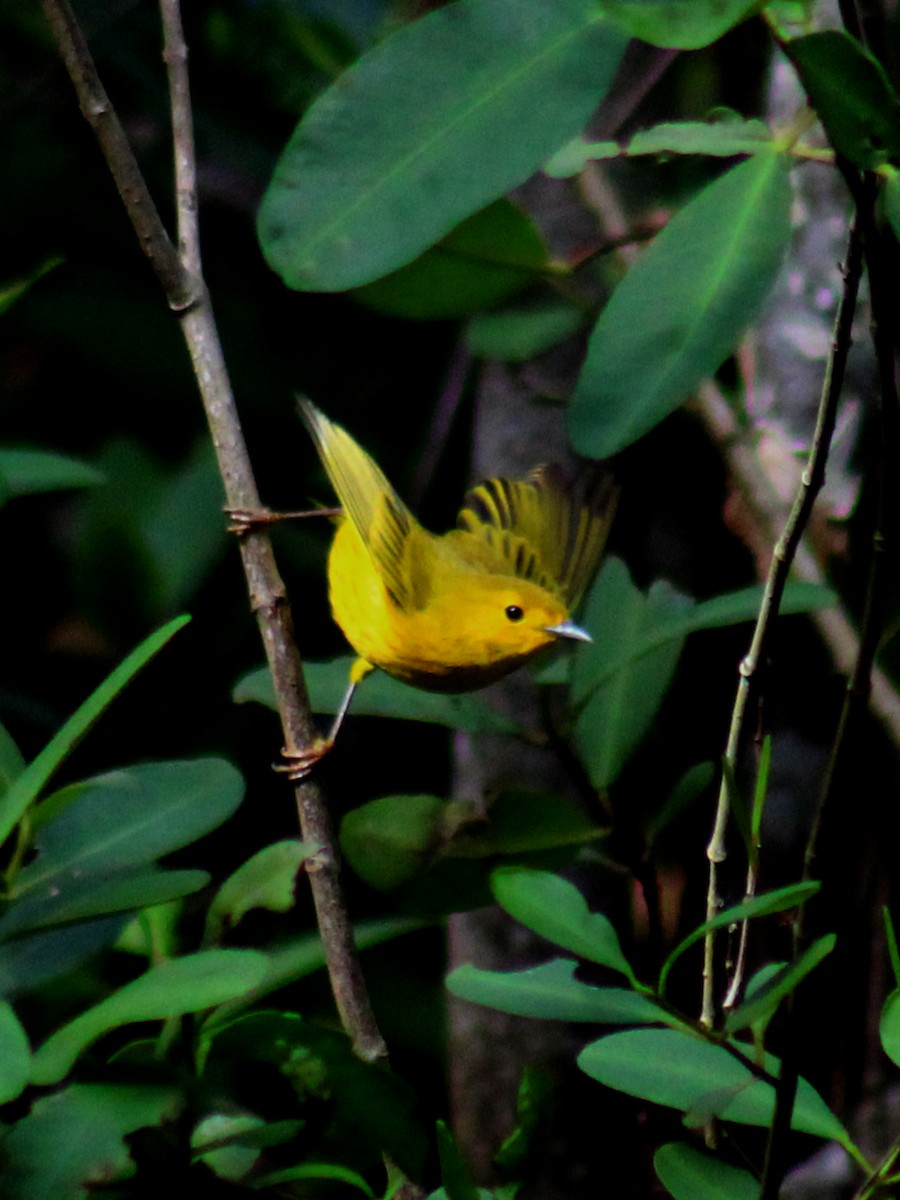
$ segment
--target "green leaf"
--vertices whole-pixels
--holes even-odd
[[[437,1142],[439,1155],[442,1184],[448,1200],[480,1200],[479,1191],[474,1182],[470,1172],[457,1147],[451,1132],[445,1122],[438,1120],[436,1124]]]
[[[836,942],[836,935],[830,934],[820,938],[810,945],[798,959],[780,970],[761,988],[728,1015],[725,1022],[725,1032],[731,1034],[771,1018],[783,998],[792,992],[799,984],[833,949]]]
[[[832,30],[810,34],[787,43],[787,51],[799,73],[804,86],[834,148],[862,168],[873,169],[888,161],[896,163],[900,157],[900,103],[881,65],[858,41],[845,32]]]
[[[79,1084],[36,1100],[29,1114],[6,1131],[3,1141],[3,1200],[84,1200],[86,1195],[134,1175],[135,1168],[125,1138],[142,1127],[157,1126],[176,1117],[183,1101],[176,1089],[146,1085]]]
[[[127,920],[127,915],[116,914],[73,923],[60,928],[22,935],[0,943],[0,995],[9,997],[25,993],[73,969],[115,941]]]
[[[252,1064],[255,1074],[267,1063],[279,1070],[278,1088],[290,1084],[301,1101],[312,1104],[319,1098],[327,1117],[331,1137],[341,1145],[368,1152],[385,1153],[410,1174],[418,1175],[427,1146],[416,1114],[417,1104],[412,1089],[397,1075],[356,1057],[346,1035],[305,1020],[293,1013],[259,1012],[244,1015],[217,1033],[210,1053],[217,1065],[220,1061]]]
[[[760,6],[760,0],[601,0],[601,6],[610,18],[631,36],[654,45],[682,49],[697,49],[717,40],[742,21]]]
[[[490,708],[482,698],[472,694],[456,695],[422,692],[378,671],[363,681],[354,696],[350,715],[378,716],[431,723],[473,732],[517,733],[518,727],[507,718]],[[338,710],[346,690],[353,656],[326,662],[304,662],[304,670],[314,712],[335,714]],[[243,677],[233,689],[233,699],[238,703],[254,701],[275,709],[276,705],[268,668],[260,668]]]
[[[540,936],[590,961],[599,963],[621,973],[634,983],[632,968],[622,953],[618,937],[610,921],[603,914],[590,912],[582,895],[571,883],[552,873],[521,867],[502,867],[491,875],[492,890],[497,901],[511,916]]]
[[[42,790],[52,775],[112,701],[148,661],[191,619],[184,614],[172,620],[141,643],[106,679],[69,719],[39,754],[18,777],[0,799],[0,845],[4,842]]]
[[[399,795],[378,798],[347,813],[343,819],[340,830],[341,849],[355,872],[371,886],[384,890],[395,888],[407,882],[426,867],[445,838],[444,821],[446,803],[438,797],[423,795]]]
[[[576,746],[592,782],[596,788],[608,787],[617,777],[646,734],[673,679],[686,634],[673,638],[659,636],[660,629],[676,629],[694,603],[665,581],[656,581],[645,596],[632,582],[626,566],[619,559],[608,559],[588,598],[583,621],[595,640],[575,656],[572,679],[572,700],[580,708],[574,732]]]
[[[53,1033],[34,1053],[31,1079],[37,1086],[56,1083],[67,1074],[83,1050],[109,1030],[133,1022],[164,1019],[209,1008],[249,992],[262,982],[268,966],[265,956],[253,950],[216,950],[204,951],[160,963]]]
[[[628,609],[641,594],[634,586],[621,559],[609,558],[594,586],[597,596],[589,596],[584,622],[595,635],[594,644],[581,650],[574,660],[578,686],[576,697],[581,698],[593,688],[615,676],[623,667],[671,642],[683,640],[691,633],[748,622],[756,619],[765,591],[760,584],[691,604],[671,604],[671,611],[667,613],[665,604],[648,629],[638,638],[631,638],[620,650],[617,639],[606,637],[604,646],[598,646],[611,621],[621,619],[620,608]],[[836,595],[832,589],[817,584],[796,581],[786,584],[779,615],[795,615],[830,606],[836,602]],[[603,580],[607,572],[612,578]]]
[[[235,927],[251,909],[260,908],[278,912],[288,912],[295,903],[294,892],[297,874],[303,862],[318,849],[303,841],[290,839],[277,842],[263,848],[244,863],[222,884],[208,910],[204,938],[205,944],[218,942],[226,929]]]
[[[94,485],[103,482],[103,474],[95,468],[72,457],[49,451],[5,448],[0,448],[0,481],[7,496],[12,497]]]
[[[504,972],[485,970],[466,963],[452,971],[446,980],[447,989],[458,998],[515,1015],[570,1022],[583,1021],[610,1025],[673,1023],[670,1013],[644,994],[625,988],[597,987],[575,979],[576,962],[566,959],[555,959],[538,966],[520,971]]]
[[[555,177],[566,177],[579,173],[589,161],[621,157],[664,156],[675,154],[727,157],[757,153],[765,149],[774,150],[773,133],[765,123],[757,119],[745,119],[730,110],[713,113],[709,121],[666,122],[638,132],[628,141],[621,145],[615,141],[587,142],[579,138],[574,140],[553,156],[544,167],[545,173]]]
[[[519,207],[502,198],[466,220],[435,246],[406,266],[352,292],[355,298],[374,310],[410,319],[445,319],[461,317],[495,305],[512,296],[549,270],[547,249],[536,226]]]
[[[193,1129],[191,1136],[191,1146],[195,1160],[203,1161],[217,1177],[238,1183],[252,1170],[260,1156],[259,1147],[241,1143],[238,1139],[241,1134],[254,1133],[266,1126],[262,1118],[248,1114],[234,1114],[215,1113],[207,1116]]]
[[[40,887],[55,884],[61,878],[78,880],[92,874],[118,871],[147,863],[191,843],[222,824],[238,808],[244,792],[243,779],[234,767],[223,759],[202,759],[152,763],[113,771],[62,790],[46,801],[54,815],[40,828],[37,836],[38,858],[17,876],[13,896],[23,896]]]
[[[654,1166],[658,1177],[675,1200],[758,1200],[760,1186],[758,1180],[748,1172],[683,1143],[669,1143],[659,1148],[654,1157]]]
[[[774,1114],[775,1092],[770,1083],[757,1077],[742,1061],[728,1050],[684,1031],[671,1029],[639,1029],[616,1032],[587,1046],[578,1057],[578,1064],[587,1075],[617,1090],[687,1112],[703,1105],[711,1114],[736,1123],[767,1127]],[[799,1080],[791,1128],[847,1145],[849,1138],[842,1125],[807,1080]],[[781,1063],[767,1054],[764,1069],[776,1078]],[[752,1047],[731,1043],[742,1057],[752,1053]]]
[[[466,335],[469,351],[476,356],[511,362],[523,362],[544,352],[576,333],[585,324],[586,316],[581,308],[565,303],[552,303],[518,310],[507,309],[497,312],[483,313],[473,318],[468,325]]]
[[[698,927],[683,939],[669,955],[660,973],[659,991],[662,992],[670,970],[679,957],[691,946],[714,930],[747,920],[776,914],[801,905],[813,897],[821,889],[821,884],[815,880],[786,886],[751,898],[720,912],[711,920]]]
[[[228,543],[228,533],[222,511],[224,499],[222,480],[211,442],[202,438],[188,458],[174,471],[165,476],[152,504],[145,507],[139,514],[146,545],[154,564],[158,591],[157,602],[161,615],[175,610],[191,601],[197,589]]]
[[[163,871],[152,868],[140,870],[132,868],[82,877],[76,868],[50,876],[40,885],[28,890],[22,898],[12,903],[0,921],[0,938],[6,939],[23,931],[64,924],[106,914],[132,911],[164,903],[199,890],[208,884],[210,877],[207,872],[198,870]]]
[[[900,988],[900,956],[895,929],[889,908],[883,905],[882,911],[885,928],[885,935],[887,944],[889,960],[890,961],[895,984]]]
[[[221,1025],[243,1009],[283,987],[309,975],[325,967],[325,954],[319,934],[307,934],[288,940],[266,950],[267,969],[263,979],[250,991],[218,1007],[205,1023],[204,1030],[213,1035]],[[360,922],[354,927],[354,941],[357,949],[363,950],[412,932],[428,927],[432,922],[426,919],[399,917],[374,919]]]
[[[880,1018],[879,1033],[882,1046],[885,1053],[896,1065],[900,1066],[900,987],[889,994],[883,1006]]]
[[[62,257],[54,256],[46,260],[29,275],[18,279],[12,282],[0,285],[0,315],[5,313],[38,281],[64,261]]]
[[[25,760],[13,739],[4,726],[0,723],[0,798],[4,794],[15,779],[24,771],[26,764]]]
[[[374,1198],[375,1194],[363,1176],[342,1164],[305,1162],[292,1167],[271,1172],[253,1180],[252,1186],[256,1190],[264,1189],[299,1180],[328,1180],[347,1184],[358,1189],[368,1196]]]
[[[595,328],[566,421],[574,448],[588,457],[605,458],[631,444],[675,410],[705,378],[713,374],[734,349],[746,327],[756,317],[777,276],[790,236],[790,190],[787,158],[777,153],[759,153],[709,184],[677,214],[614,291]]]
[[[513,856],[555,848],[580,845],[603,836],[605,831],[587,817],[582,807],[558,795],[519,788],[502,790],[491,802],[488,823],[470,829],[465,826],[455,833],[446,853],[458,857],[490,857],[500,855]]]
[[[646,835],[648,844],[654,843],[663,832],[695,803],[698,798],[711,786],[715,776],[714,765],[710,762],[702,762],[688,769],[680,779],[658,813],[648,821]]]
[[[290,287],[332,291],[363,285],[409,262],[467,218],[529,177],[552,152],[586,122],[610,85],[627,40],[587,0],[459,0],[400,29],[368,52],[311,106],[286,147],[261,205],[258,234],[266,259]]]
[[[31,1066],[31,1051],[27,1035],[12,1007],[5,1002],[0,1002],[0,1104],[5,1104],[17,1098],[28,1084]]]
[[[884,182],[881,195],[884,216],[890,224],[895,237],[900,241],[900,170],[890,170]]]

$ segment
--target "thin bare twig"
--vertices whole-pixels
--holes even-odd
[[[42,8],[75,87],[82,110],[96,136],[138,237],[163,287],[169,304],[178,314],[195,371],[230,509],[253,510],[261,506],[208,295],[201,271],[191,112],[187,72],[187,54],[177,0],[161,0],[166,60],[169,70],[176,163],[177,201],[181,254],[172,245],[111,103],[101,83],[91,54],[67,0],[41,0]],[[307,866],[331,984],[342,1023],[358,1055],[369,1061],[387,1061],[386,1047],[373,1015],[354,944],[352,930],[338,875],[338,859],[329,815],[317,784],[305,780],[294,788],[302,835],[319,849]],[[253,610],[257,619],[273,679],[288,755],[311,746],[316,737],[285,589],[277,569],[267,533],[260,527],[240,539],[239,547]]]
[[[726,760],[732,768],[736,765],[752,683],[763,659],[766,645],[800,541],[822,484],[851,342],[851,331],[862,267],[862,235],[856,220],[851,230],[844,274],[844,289],[836,318],[833,344],[825,375],[815,431],[806,468],[803,473],[794,503],[781,535],[774,548],[762,603],[749,650],[739,667],[739,680],[725,753]],[[707,921],[712,920],[720,907],[718,867],[725,857],[725,834],[729,807],[727,778],[723,775],[712,834],[707,850],[709,877],[707,900]],[[714,935],[708,933],[704,944],[702,1024],[712,1028],[715,1016],[714,959]]]

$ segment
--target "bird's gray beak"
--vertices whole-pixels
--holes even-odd
[[[572,621],[568,620],[556,625],[544,627],[547,632],[559,637],[591,643],[593,640],[589,633]]]

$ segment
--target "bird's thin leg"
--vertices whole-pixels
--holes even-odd
[[[317,738],[313,744],[301,751],[289,752],[285,749],[282,750],[283,762],[275,765],[274,769],[285,774],[290,781],[298,781],[308,776],[313,769],[333,748],[339,730],[348,710],[357,686],[356,682],[350,682],[326,738]]]
[[[243,535],[283,520],[313,517],[337,517],[344,511],[340,508],[320,508],[302,511],[276,512],[263,506],[255,509],[228,508],[224,509],[230,520],[227,531]]]

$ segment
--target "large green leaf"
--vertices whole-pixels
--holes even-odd
[[[263,979],[250,991],[219,1006],[205,1022],[204,1029],[209,1036],[213,1035],[222,1024],[253,1003],[281,988],[325,967],[325,953],[320,936],[316,932],[296,937],[266,949],[267,968]],[[360,951],[412,932],[428,927],[432,922],[426,919],[398,917],[376,919],[360,922],[353,928],[354,943]]]
[[[252,950],[206,950],[161,962],[52,1034],[34,1053],[31,1080],[38,1085],[54,1084],[66,1075],[81,1052],[96,1039],[111,1029],[134,1022],[164,1019],[213,1007],[255,989],[264,978],[268,965],[264,955]]]
[[[601,0],[602,9],[631,36],[655,45],[683,49],[698,49],[718,39],[760,6],[760,0]]]
[[[473,355],[511,362],[522,362],[544,352],[575,333],[585,324],[586,316],[581,307],[562,301],[556,301],[537,306],[479,314],[470,321],[466,336],[469,349]]]
[[[811,34],[788,43],[788,52],[799,72],[803,84],[835,149],[861,167],[876,168],[889,161],[897,165],[900,160],[900,102],[879,62],[855,39],[843,31],[830,30]]]
[[[361,682],[354,696],[350,711],[351,715],[379,716],[437,724],[473,732],[516,733],[518,729],[511,721],[493,709],[477,694],[452,695],[420,691],[378,671]],[[304,662],[304,671],[314,712],[335,714],[339,709],[347,687],[350,669],[355,659],[347,657],[325,662]],[[234,686],[233,697],[236,702],[255,701],[274,709],[276,705],[269,670],[264,667],[249,673]]]
[[[0,799],[0,845],[4,841],[40,793],[52,775],[109,704],[147,662],[191,619],[187,616],[179,616],[151,635],[123,660],[55,735],[40,753],[16,779]]]
[[[589,597],[583,621],[595,639],[574,658],[571,697],[580,710],[575,727],[575,743],[595,788],[610,786],[647,733],[673,678],[686,635],[659,638],[658,629],[679,627],[694,603],[665,581],[656,581],[646,595],[633,584],[625,564],[618,559],[608,560]],[[639,648],[652,644],[653,648],[642,654]]]
[[[446,987],[455,996],[481,1005],[517,1015],[572,1022],[579,1021],[607,1024],[668,1024],[671,1020],[669,1013],[644,994],[625,988],[592,986],[573,977],[578,964],[568,959],[555,959],[538,966],[520,971],[504,972],[481,969],[469,964],[458,967],[446,979]]]
[[[425,868],[444,840],[446,803],[438,797],[426,795],[394,795],[378,798],[347,813],[340,826],[340,842],[342,851],[355,872],[373,887],[386,890],[401,886]]]
[[[760,1189],[759,1181],[747,1171],[729,1164],[692,1146],[682,1143],[669,1143],[659,1148],[654,1157],[654,1166],[658,1176],[675,1200],[758,1200]]]
[[[512,296],[547,272],[549,266],[547,250],[539,231],[527,215],[506,199],[501,199],[464,221],[440,242],[410,264],[352,292],[355,298],[374,310],[411,319],[457,318],[491,307]]]
[[[491,882],[494,895],[498,902],[511,916],[542,937],[589,960],[607,966],[634,981],[633,972],[621,949],[618,937],[609,919],[602,914],[590,912],[584,898],[576,887],[556,874],[522,867],[503,867],[494,872]]]
[[[27,891],[22,898],[12,903],[0,921],[0,938],[6,939],[23,931],[64,924],[106,914],[131,911],[167,902],[199,890],[209,882],[209,873],[199,870],[162,871],[151,867],[136,870],[130,867],[110,872],[100,872],[81,877],[77,867],[50,876],[41,884]]]
[[[64,926],[21,935],[0,943],[0,995],[9,997],[25,993],[73,969],[115,941],[128,919],[127,914],[115,914],[72,923]]]
[[[234,767],[223,759],[210,758],[146,764],[114,771],[71,786],[48,798],[46,803],[54,815],[39,829],[37,840],[38,856],[16,879],[13,897],[26,896],[38,888],[57,884],[61,878],[77,881],[91,874],[116,871],[145,864],[193,842],[225,821],[238,808],[244,792],[243,779]]]
[[[125,1138],[140,1128],[159,1125],[176,1117],[183,1100],[177,1089],[148,1085],[108,1084],[80,1084],[38,1099],[28,1115],[7,1130],[3,1140],[3,1200],[80,1200],[132,1175],[135,1168]]]
[[[5,496],[10,497],[94,485],[103,481],[102,473],[92,466],[74,458],[50,451],[4,448],[0,448],[0,490]]]
[[[775,1090],[768,1081],[758,1078],[739,1056],[753,1054],[753,1047],[734,1044],[740,1055],[686,1032],[672,1029],[638,1029],[613,1033],[586,1047],[579,1056],[578,1064],[589,1076],[617,1090],[689,1113],[698,1110],[738,1123],[767,1127],[772,1121],[775,1102]],[[791,1128],[846,1145],[850,1139],[840,1122],[808,1082],[799,1080]],[[776,1078],[781,1064],[771,1056],[766,1056],[765,1069]]]
[[[787,160],[782,154],[763,152],[730,170],[706,187],[677,214],[614,291],[595,328],[567,419],[569,434],[576,449],[587,457],[608,457],[639,438],[677,408],[704,379],[716,371],[760,309],[775,280],[790,236],[790,191]]]
[[[5,1002],[0,1002],[0,1104],[5,1104],[19,1096],[29,1081],[31,1053],[28,1038],[12,1007]]]
[[[458,0],[396,31],[364,56],[311,106],[285,149],[259,211],[259,237],[266,259],[290,287],[318,290],[340,290],[367,283],[411,261],[465,219],[530,176],[561,143],[578,132],[607,91],[627,41],[623,34],[606,21],[594,0]]]
[[[900,989],[896,989],[889,994],[884,1003],[880,1017],[879,1031],[882,1047],[885,1053],[896,1065],[900,1066]]]

